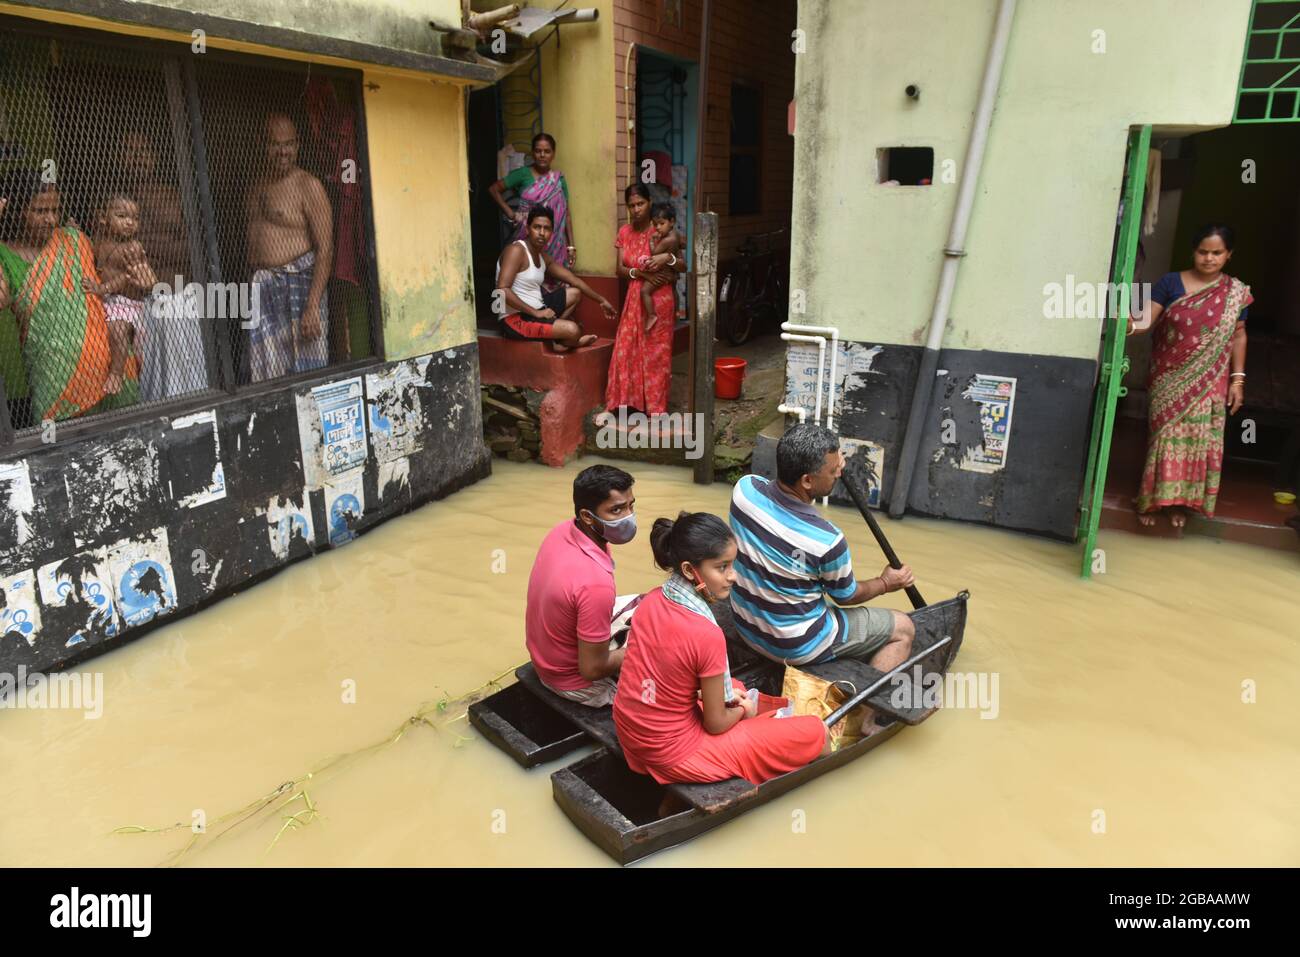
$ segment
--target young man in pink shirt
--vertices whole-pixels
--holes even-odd
[[[573,482],[574,517],[552,528],[540,547],[529,578],[526,617],[526,644],[537,675],[548,688],[567,699],[595,708],[611,705],[616,690],[615,677],[623,661],[624,651],[610,640],[615,603],[614,565],[608,546],[630,542],[636,532],[632,475],[612,466],[598,465],[582,470]]]

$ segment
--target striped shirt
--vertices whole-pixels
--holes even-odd
[[[847,601],[857,590],[847,543],[842,533],[811,506],[782,491],[777,483],[747,474],[734,485],[729,522],[737,539],[736,580],[730,597],[738,633],[756,651],[775,660],[797,665],[813,661],[847,633],[845,613],[825,600]]]

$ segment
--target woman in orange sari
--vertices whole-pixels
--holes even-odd
[[[1154,330],[1149,388],[1149,426],[1148,449],[1137,498],[1139,519],[1144,526],[1154,525],[1156,511],[1168,510],[1172,526],[1181,529],[1191,508],[1210,518],[1214,515],[1222,470],[1226,416],[1237,413],[1244,401],[1246,348],[1245,312],[1253,300],[1248,286],[1223,272],[1232,255],[1235,235],[1230,227],[1214,223],[1201,228],[1194,237],[1193,269],[1164,275],[1152,291],[1151,300],[1140,321],[1130,323],[1130,332]]]

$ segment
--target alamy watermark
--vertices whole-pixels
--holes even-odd
[[[194,282],[184,283],[182,276],[177,275],[173,283],[159,282],[152,287],[152,308],[157,319],[239,319],[242,329],[255,329],[260,321],[260,284],[255,282],[227,283],[214,282],[202,283]]]
[[[1130,312],[1136,310],[1141,305],[1151,301],[1151,283],[1130,283],[1126,288],[1124,284],[1088,282],[1077,282],[1073,274],[1067,274],[1064,283],[1055,282],[1044,284],[1043,289],[1044,302],[1043,314],[1046,319],[1080,319],[1097,320],[1119,315],[1121,311],[1121,296],[1127,290]]]
[[[617,416],[609,412],[602,413],[593,420],[598,427],[595,444],[602,449],[686,449],[685,458],[689,460],[699,459],[703,456],[705,436],[705,418],[703,413],[687,413],[679,412],[650,415],[620,407]]]
[[[1000,711],[999,698],[999,672],[982,672],[974,673],[950,672],[942,675],[937,672],[926,673],[918,663],[909,674],[905,672],[895,675],[891,680],[892,689],[890,701],[894,707],[903,709],[968,708],[979,710],[981,719],[996,719]]]
[[[51,911],[49,920],[51,928],[116,928],[129,929],[134,937],[149,937],[151,932],[151,912],[152,898],[150,893],[131,893],[109,894],[83,893],[78,886],[72,886],[69,893],[53,895],[50,900]]]
[[[83,710],[85,719],[99,719],[103,712],[103,672],[66,672],[47,675],[39,672],[28,673],[26,666],[19,664],[16,673],[0,672],[0,709]]]

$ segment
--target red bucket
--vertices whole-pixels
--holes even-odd
[[[715,397],[722,399],[739,399],[747,364],[746,360],[740,358],[724,357],[715,360]]]

